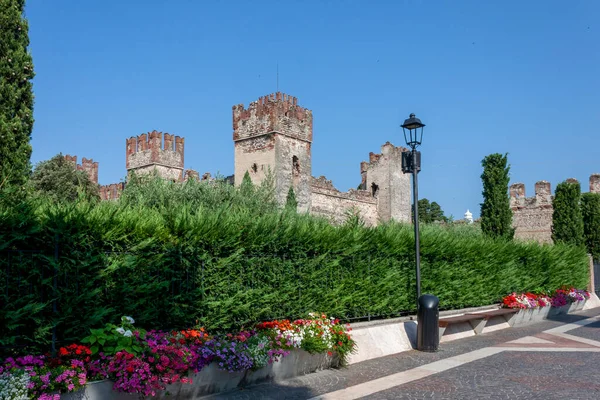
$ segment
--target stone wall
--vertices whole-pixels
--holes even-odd
[[[164,133],[164,147],[163,144],[163,135],[161,132],[153,131],[146,134],[142,134],[137,137],[133,137],[126,139],[126,168],[128,173],[134,171],[139,174],[147,174],[155,172],[160,176],[166,179],[177,181],[182,181],[184,178],[183,167],[184,169],[184,138]]]
[[[535,184],[535,197],[526,198],[525,184],[521,183],[516,183],[510,186],[510,205],[513,212],[513,226],[515,229],[515,238],[529,241],[531,240],[543,243],[552,243],[551,234],[553,208],[552,203],[551,186],[549,182],[545,181],[540,181]]]
[[[312,111],[304,108],[298,105],[297,98],[279,92],[261,97],[257,101],[250,103],[247,109],[241,104],[233,106],[233,139],[234,141],[268,133],[275,132],[299,139],[311,142],[313,126],[312,119]]]
[[[124,183],[114,183],[112,184],[99,186],[99,193],[101,200],[115,200],[119,198],[121,194],[124,189],[125,185]]]
[[[377,201],[368,190],[351,190],[344,193],[337,190],[333,185],[331,181],[322,176],[318,178],[311,177],[311,201],[310,213],[314,215],[321,216],[326,218],[335,224],[341,224],[347,219],[349,214],[357,211],[367,226],[376,226],[378,222]]]
[[[402,153],[409,150],[402,147],[396,147],[389,142],[381,146],[381,154],[376,154],[372,152],[369,155],[369,162],[362,162],[361,165],[362,188],[371,192],[371,194],[377,201],[377,207],[378,219],[384,222],[391,219],[409,223],[411,220],[411,198],[410,175],[402,173]]]
[[[72,162],[77,170],[86,172],[89,177],[90,181],[97,184],[98,182],[98,175],[99,163],[93,161],[93,159],[82,158],[82,163],[77,165],[77,156],[65,155],[65,160]]]
[[[515,183],[510,186],[510,205],[513,212],[513,226],[515,229],[515,238],[530,241],[536,241],[540,243],[552,243],[552,229],[553,199],[550,182],[545,181],[540,181],[535,184],[535,197],[527,197],[524,183]],[[590,192],[595,193],[600,193],[600,174],[592,174],[589,179],[589,184]],[[577,182],[577,179],[569,178],[567,182]]]

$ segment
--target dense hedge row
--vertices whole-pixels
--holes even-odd
[[[388,316],[415,310],[414,267],[414,241],[411,227],[394,223],[368,229],[355,222],[337,228],[320,219],[293,213],[262,210],[258,213],[250,207],[239,207],[233,213],[231,205],[182,204],[165,206],[129,201],[65,205],[33,200],[0,208],[0,346],[21,343],[48,343],[51,339],[51,325],[56,321],[59,340],[82,338],[90,327],[117,320],[123,315],[133,315],[140,326],[148,328],[167,328],[188,327],[198,323],[213,330],[238,328],[259,321],[285,317],[294,318],[314,310],[347,319],[371,316]],[[552,289],[567,284],[582,288],[587,285],[588,267],[585,250],[565,245],[545,246],[487,239],[471,226],[455,227],[424,226],[422,230],[422,292],[438,295],[442,309],[484,305],[497,302],[508,293],[544,288]]]

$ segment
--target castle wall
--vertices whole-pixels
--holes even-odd
[[[285,204],[290,185],[293,187],[298,205],[297,210],[304,213],[310,209],[311,199],[311,180],[312,176],[311,143],[297,140],[283,135],[276,135],[275,168],[275,176],[276,188],[281,188],[275,192],[279,204]]]
[[[99,193],[101,200],[114,200],[119,199],[124,189],[125,185],[124,183],[114,183],[112,184],[99,186]]]
[[[297,98],[279,92],[261,97],[257,101],[250,103],[247,110],[242,103],[233,107],[233,141],[273,132],[277,132],[301,140],[312,141],[312,112],[298,105]]]
[[[65,160],[72,162],[78,171],[84,171],[88,176],[91,182],[98,184],[98,175],[99,163],[93,161],[93,159],[82,158],[82,163],[77,165],[77,156],[65,155]]]
[[[377,225],[378,221],[377,204],[377,200],[372,197],[369,191],[363,190],[351,190],[345,193],[339,191],[332,185],[331,181],[322,176],[319,178],[311,178],[310,214],[326,218],[335,224],[340,224],[346,221],[350,212],[357,211],[367,226],[372,226]]]
[[[273,175],[277,202],[282,205],[285,203],[289,189],[293,187],[297,200],[299,213],[310,210],[311,194],[310,184],[311,172],[312,112],[298,105],[297,98],[279,92],[261,97],[246,108],[241,104],[232,107],[233,127],[233,136],[235,151],[235,184],[240,185],[246,172],[250,173],[253,183],[260,184],[270,171]]]
[[[133,171],[141,175],[148,174],[156,172],[160,176],[166,179],[178,181],[182,181],[184,177],[183,169],[184,165],[184,140],[183,138],[165,133],[163,147],[162,132],[152,131],[153,132],[126,139],[126,167],[128,172]]]
[[[552,218],[553,210],[552,203],[551,186],[549,182],[545,181],[540,181],[535,184],[535,196],[530,198],[526,197],[525,185],[521,183],[517,183],[510,186],[510,205],[513,212],[513,227],[515,230],[514,238],[529,241],[536,241],[540,243],[552,243]]]
[[[402,147],[396,147],[388,142],[381,147],[381,154],[370,153],[369,162],[365,162],[361,163],[361,173],[364,189],[370,191],[373,196],[377,199],[377,209],[379,221],[388,221],[392,219],[396,221],[410,223],[411,219],[411,198],[410,175],[402,173],[402,153],[409,150]]]
[[[275,163],[275,134],[271,134],[249,139],[237,141],[234,147],[234,178],[236,187],[240,185],[247,170],[254,184],[259,184],[264,180],[267,175],[269,170],[274,173]]]

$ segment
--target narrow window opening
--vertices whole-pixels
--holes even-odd
[[[258,167],[256,163],[253,163],[251,167],[251,169],[253,173],[257,173],[258,169]]]
[[[377,197],[379,189],[379,186],[377,184],[373,183],[372,183],[371,187],[372,195],[373,197]]]
[[[300,166],[299,161],[297,156],[293,156],[292,161],[292,167],[293,167],[292,171],[294,176],[298,176],[300,173]]]

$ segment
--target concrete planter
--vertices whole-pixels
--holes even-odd
[[[216,363],[212,363],[204,368],[197,374],[191,374],[192,384],[179,383],[167,386],[165,390],[150,399],[164,399],[183,400],[194,399],[202,396],[234,390],[252,384],[270,381],[279,381],[293,377],[310,373],[323,369],[339,366],[340,361],[338,355],[329,356],[325,354],[311,354],[302,350],[294,350],[287,356],[274,363],[255,371],[233,372],[222,371],[217,368]],[[138,399],[140,395],[123,393],[112,390],[113,382],[109,380],[88,383],[83,389],[76,392],[61,395],[61,399],[72,400],[125,400]]]
[[[533,309],[523,309],[518,312],[513,318],[514,323],[513,326],[522,326],[527,325],[533,323],[540,322],[547,319],[552,307],[549,306],[545,307],[541,307]]]

